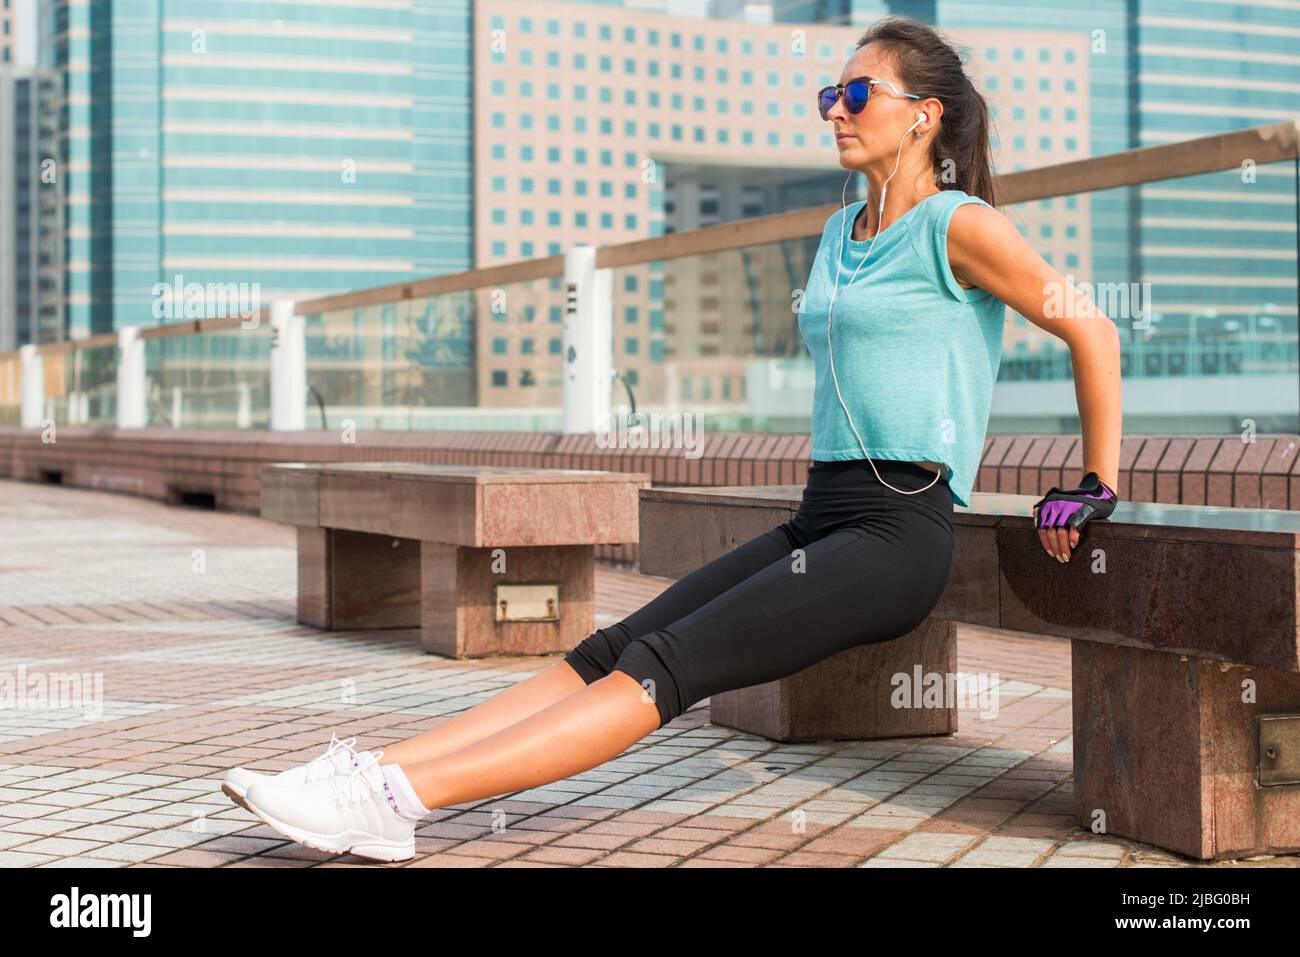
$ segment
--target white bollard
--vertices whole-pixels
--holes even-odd
[[[236,383],[237,397],[236,427],[242,429],[247,429],[251,427],[251,392],[249,383],[243,381]]]
[[[609,429],[609,405],[612,376],[612,269],[595,269],[596,249],[588,245],[577,245],[565,254],[565,273],[566,303],[564,319],[562,398],[563,408],[562,429],[565,434],[588,434]]]
[[[302,431],[305,427],[306,403],[305,317],[294,314],[294,301],[275,301],[270,306],[273,341],[271,351],[271,429],[278,431]]]
[[[117,427],[123,429],[144,428],[147,424],[146,379],[146,361],[144,340],[139,337],[137,326],[123,326],[118,332],[117,401]]]
[[[20,346],[21,382],[20,424],[22,428],[41,428],[44,410],[44,395],[43,362],[34,344]]]

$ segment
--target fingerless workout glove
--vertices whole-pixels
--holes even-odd
[[[1034,505],[1039,509],[1035,527],[1067,527],[1081,530],[1085,522],[1094,518],[1106,518],[1112,513],[1118,500],[1115,492],[1099,478],[1096,472],[1089,471],[1074,490],[1064,491],[1057,487],[1051,489]]]

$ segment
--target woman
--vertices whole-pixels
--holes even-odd
[[[227,791],[280,833],[309,846],[384,860],[412,857],[416,822],[430,810],[546,784],[601,765],[710,694],[778,679],[859,644],[892,640],[922,624],[945,590],[953,548],[953,501],[966,506],[984,439],[1007,305],[1068,343],[1075,372],[1087,475],[1075,490],[1052,489],[1034,508],[1041,542],[1048,554],[1067,562],[1087,519],[1109,515],[1115,503],[1121,418],[1118,333],[1106,316],[1049,317],[1045,296],[1066,283],[992,206],[987,107],[952,49],[929,28],[913,21],[890,18],[866,32],[836,85],[819,92],[819,111],[834,125],[841,167],[866,174],[873,202],[854,203],[827,221],[798,320],[816,367],[812,464],[798,515],[687,576],[619,623],[596,631],[556,665],[429,731],[377,753],[335,740],[317,761],[272,778],[237,769],[227,778]]]

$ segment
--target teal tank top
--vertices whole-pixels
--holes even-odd
[[[849,231],[865,200],[834,213],[825,225],[798,314],[798,327],[815,364],[811,458],[816,461],[862,459],[863,453],[837,397],[828,361],[827,322],[838,253],[840,277],[833,322],[835,368],[840,390],[870,458],[936,462],[942,465],[956,504],[967,507],[983,449],[994,384],[1000,366],[1006,305],[982,289],[963,290],[951,271],[947,254],[947,229],[954,210],[967,203],[989,204],[960,190],[944,190],[922,200],[881,231],[868,261],[863,262],[872,240],[854,241]]]

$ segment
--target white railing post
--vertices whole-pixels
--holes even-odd
[[[306,397],[305,318],[294,314],[294,301],[274,301],[270,308],[273,337],[271,352],[271,429],[279,431],[299,431],[305,429]]]
[[[236,427],[242,429],[247,429],[251,427],[251,391],[248,382],[241,381],[236,384],[237,405],[236,414]]]
[[[134,326],[124,326],[118,330],[117,403],[116,425],[122,429],[144,428],[147,424],[146,381],[146,361],[144,340],[139,337],[139,328]]]
[[[591,433],[609,428],[609,403],[612,378],[612,269],[595,269],[595,247],[578,244],[565,254],[565,274],[566,302],[564,325],[562,398],[563,408],[563,433]]]
[[[43,375],[43,363],[35,345],[27,344],[20,347],[21,385],[20,425],[24,428],[40,428],[44,414],[43,401],[44,388]]]

